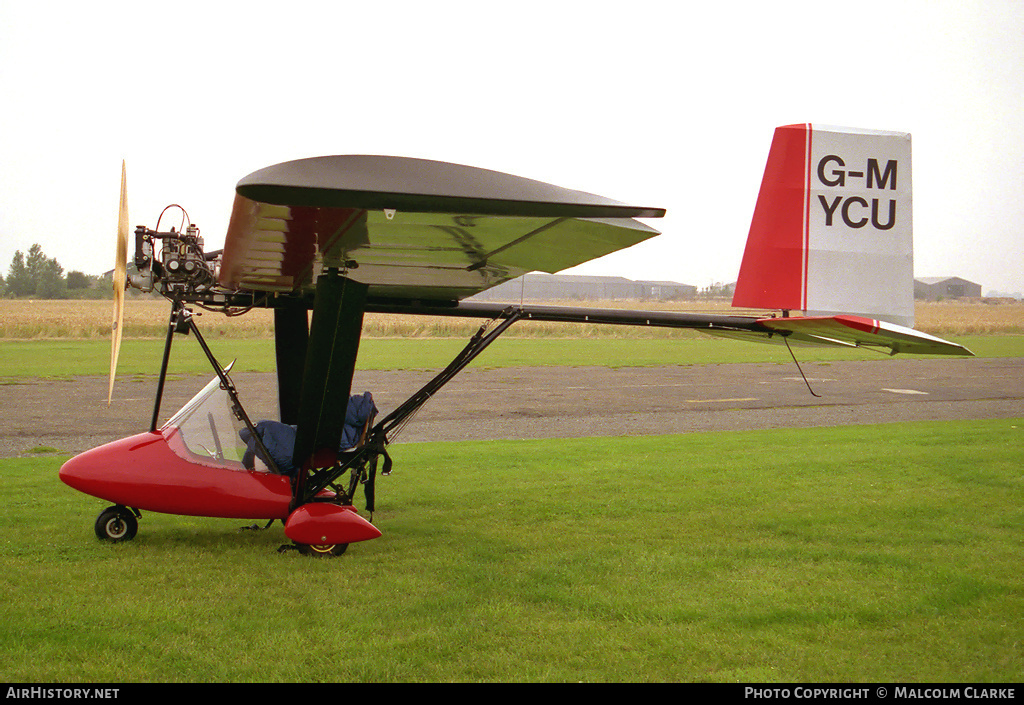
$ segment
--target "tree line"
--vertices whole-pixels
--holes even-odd
[[[63,266],[54,258],[46,256],[39,244],[33,244],[28,250],[27,254],[19,250],[15,252],[9,267],[6,278],[0,273],[0,295],[8,298],[29,297],[44,299],[85,298],[104,298],[110,294],[109,286],[105,287],[101,285],[102,277],[90,275],[74,270],[65,273]]]

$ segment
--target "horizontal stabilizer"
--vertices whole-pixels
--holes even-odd
[[[853,346],[867,348],[885,348],[893,355],[899,353],[973,356],[972,352],[961,345],[902,326],[882,321],[847,315],[829,317],[791,317],[759,319],[758,323],[784,334],[789,341],[825,345]]]

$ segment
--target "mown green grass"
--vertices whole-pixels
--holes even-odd
[[[262,533],[239,532],[241,522],[146,514],[135,542],[111,546],[96,541],[91,524],[104,504],[62,486],[55,475],[61,459],[42,457],[0,461],[5,510],[2,514],[0,640],[6,681],[639,681],[926,682],[1018,681],[1024,669],[1024,575],[1019,568],[1024,557],[1024,419],[626,438],[395,445],[395,474],[379,481],[377,523],[384,537],[352,547],[340,559],[320,560],[274,551],[285,540],[279,524]]]
[[[611,367],[773,362],[790,363],[791,357],[784,347],[694,335],[688,338],[654,339],[603,338],[593,339],[508,338],[496,341],[475,360],[474,366],[491,368],[548,365],[580,366],[595,365]],[[41,377],[69,377],[79,375],[107,375],[110,362],[109,342],[101,340],[41,340],[0,342],[0,378]],[[442,369],[468,341],[458,339],[367,339],[361,340],[357,365],[362,369]],[[274,371],[275,365],[273,341],[265,339],[228,339],[208,340],[215,355],[224,363],[237,358],[236,371]],[[163,350],[163,340],[143,339],[123,341],[117,374],[157,374]],[[957,340],[982,357],[1024,357],[1024,335],[965,337]],[[207,374],[211,370],[198,344],[189,337],[178,336],[172,349],[172,371]],[[807,347],[795,349],[800,361],[883,359],[878,352]]]

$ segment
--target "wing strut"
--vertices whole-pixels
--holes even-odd
[[[389,442],[420,407],[430,399],[442,387],[467,366],[487,347],[512,325],[523,317],[522,310],[510,306],[499,317],[505,318],[494,327],[497,318],[483,324],[474,335],[466,346],[449,365],[401,405],[389,414],[373,428],[373,433],[385,436]]]

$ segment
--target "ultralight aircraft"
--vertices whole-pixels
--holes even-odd
[[[158,292],[170,301],[170,313],[150,429],[77,455],[62,466],[59,478],[69,486],[112,503],[97,519],[94,531],[104,541],[133,539],[142,511],[283,522],[290,549],[317,556],[338,556],[352,543],[379,537],[381,532],[352,503],[362,484],[368,516],[373,519],[375,474],[391,471],[388,443],[412,414],[515,322],[525,319],[683,328],[753,340],[872,348],[895,353],[971,355],[964,347],[914,330],[910,134],[798,124],[776,128],[732,301],[735,307],[775,311],[758,317],[472,302],[467,297],[534,270],[553,273],[630,246],[660,234],[641,220],[664,216],[664,208],[635,206],[510,175],[457,164],[387,156],[326,156],[286,162],[254,172],[238,182],[223,251],[207,252],[195,225],[164,231],[137,226],[131,261],[124,171],[117,243],[110,388],[112,394],[126,287]],[[413,396],[378,421],[372,396],[350,394],[364,312],[476,317],[486,320],[457,357]],[[229,373],[217,360],[196,324],[196,307],[236,316],[258,307],[274,309],[279,418],[252,421],[241,404]],[[216,377],[163,425],[158,422],[172,341],[177,334],[191,334],[202,346]]]

